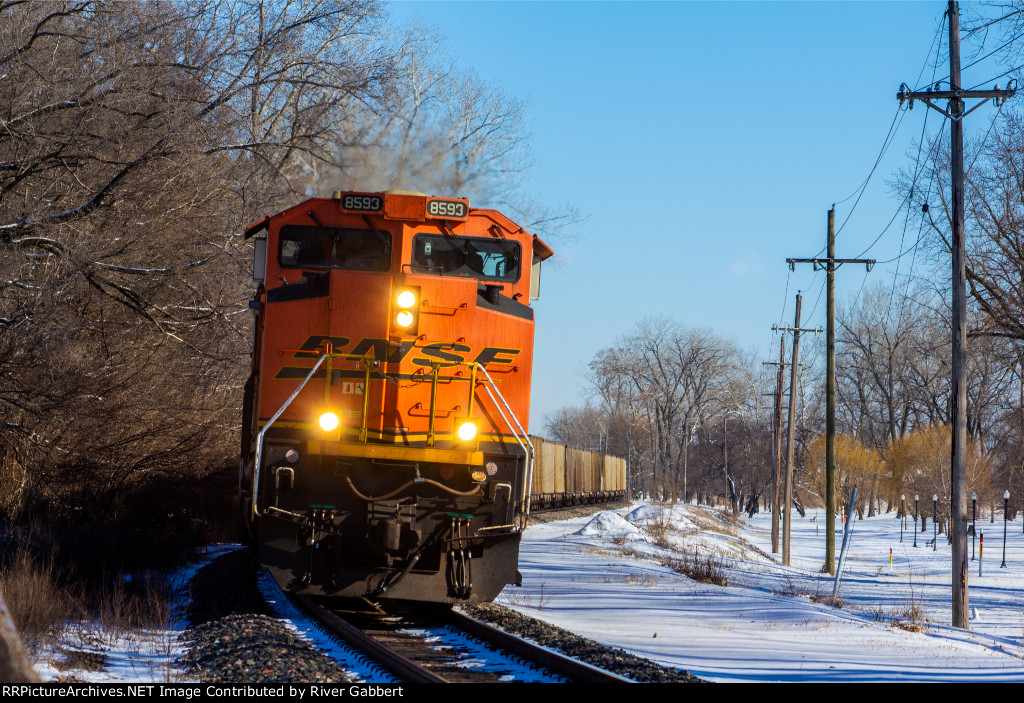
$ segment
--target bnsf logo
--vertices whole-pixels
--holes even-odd
[[[354,357],[368,356],[378,362],[390,364],[399,363],[410,357],[411,363],[428,369],[433,366],[448,367],[472,361],[481,364],[513,365],[521,349],[496,347],[485,347],[475,354],[470,346],[457,343],[435,343],[420,347],[414,347],[414,341],[406,341],[398,345],[390,344],[387,339],[365,338],[348,348],[351,343],[350,338],[311,335],[292,356],[297,359],[318,359],[317,351],[325,340],[330,340],[335,353],[346,353]],[[274,377],[278,379],[304,378],[310,368],[284,366]],[[342,371],[334,370],[335,374],[362,376],[362,372],[347,369]],[[350,392],[357,394],[363,392],[353,386]]]
[[[467,212],[467,207],[465,203],[458,201],[436,200],[428,201],[427,210],[428,216],[441,218],[446,217],[462,218],[466,216]]]

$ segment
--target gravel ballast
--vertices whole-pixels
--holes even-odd
[[[259,565],[252,549],[239,549],[216,558],[197,572],[190,583],[191,601],[188,611],[188,627],[181,637],[188,653],[180,662],[185,678],[206,682],[257,683],[314,682],[348,682],[345,673],[337,661],[316,649],[272,615],[257,586]],[[463,608],[467,614],[570,656],[636,681],[666,683],[700,681],[684,671],[660,666],[615,648],[599,644],[501,606],[488,604]],[[544,513],[535,522],[564,519],[592,513],[603,508],[596,506]]]
[[[318,651],[272,615],[257,587],[258,562],[252,549],[240,549],[218,557],[198,571],[190,583],[191,601],[188,611],[189,626],[181,637],[189,652],[180,662],[186,677],[205,682],[254,683],[321,682],[348,682],[343,670],[334,659]]]
[[[616,648],[603,645],[499,605],[485,604],[467,607],[463,609],[467,614],[568,656],[638,682],[655,683],[699,683],[703,681],[683,670],[661,666]]]

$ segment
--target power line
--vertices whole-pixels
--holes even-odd
[[[837,235],[841,232],[856,209],[870,181],[880,162],[891,145],[895,132],[902,121],[902,116],[904,112],[901,105],[894,117],[883,145],[871,169],[860,190],[854,203],[842,224],[837,231]]]
[[[1001,51],[1011,44],[1021,39],[1024,35],[1024,31],[1021,31],[995,49],[962,67],[962,71],[973,66]],[[949,75],[938,80],[938,83],[948,82]],[[977,84],[980,86],[989,81],[987,80]],[[1004,73],[997,77],[1001,77]],[[933,81],[933,85],[937,84]]]
[[[882,147],[868,175],[856,192],[857,198],[843,222],[836,232],[838,236],[852,216],[878,165],[890,146],[895,133],[902,121],[902,117],[898,114],[894,117]],[[918,82],[929,64],[933,65],[933,79],[938,65],[938,55],[941,50],[942,42],[942,30],[945,25],[944,20],[937,28],[925,60],[919,72]],[[932,46],[937,46],[935,63],[931,63],[931,50]],[[854,195],[852,194],[838,203],[848,200]],[[816,256],[820,256],[820,251]]]
[[[863,256],[873,248],[892,225],[902,208],[909,205],[917,185],[917,181],[923,169],[921,157],[928,117],[931,111],[926,111],[924,120],[922,124],[922,132],[915,161],[914,175],[911,181],[910,188],[893,217],[882,231],[858,257]],[[886,264],[899,260],[908,253],[915,252],[921,241],[921,235],[923,228],[919,228],[919,235],[913,246],[904,251],[903,246],[909,222],[910,209],[908,207],[901,236],[901,240],[898,254],[891,258],[877,263]],[[1000,103],[996,112],[990,120],[990,124],[976,151],[974,158],[967,170],[971,171],[991,133],[996,121],[1001,113],[1002,103]],[[933,140],[927,153],[932,154],[944,131],[945,123]],[[925,204],[934,178],[933,170],[929,180],[929,186],[926,192]],[[894,277],[894,288],[898,274],[898,269]]]
[[[971,164],[967,169],[968,172],[973,169],[975,164],[981,156],[981,152],[991,133],[995,123],[1002,111],[1001,103],[989,122],[988,129],[978,146]],[[900,249],[899,254],[890,259],[885,259],[878,262],[881,264],[890,264],[901,259],[912,252],[921,245],[921,236],[919,231],[918,239],[908,249],[903,249],[903,237],[900,240]],[[931,192],[933,183],[935,179],[935,172],[932,171],[928,184],[928,188],[925,192],[925,203],[928,204],[928,196]],[[942,133],[940,131],[932,142],[932,147],[929,148],[929,152],[933,151],[937,141],[941,137]],[[903,228],[903,236],[905,237],[908,222],[904,221]],[[909,217],[909,209],[907,209],[907,217]],[[871,247],[875,244],[871,242]]]
[[[909,205],[913,197],[922,169],[921,155],[923,147],[928,117],[930,113],[926,111],[921,133],[918,142],[918,150],[915,159],[915,166],[909,189],[903,200],[886,226],[864,251],[859,254],[858,258],[863,256],[874,247],[891,226],[904,206]],[[909,207],[908,207],[901,239],[900,248],[902,248],[909,219]],[[937,135],[929,148],[929,155],[933,151],[938,139]],[[882,263],[889,263],[895,259],[879,262]],[[942,135],[942,128],[938,134]]]
[[[963,70],[971,67],[1005,48],[1022,37],[1024,37],[1024,30],[1012,37],[1006,42],[992,51],[961,68]]]
[[[1015,10],[996,19],[989,21],[970,30],[961,37],[965,38],[969,37],[976,32],[989,27],[990,26],[1015,15],[1020,14],[1023,10]]]
[[[878,261],[881,264],[886,264],[900,259],[907,254],[915,250],[921,241],[920,228],[918,238],[914,245],[906,250],[902,250],[902,238],[901,241],[901,252],[896,256],[887,260]],[[924,193],[923,202],[927,204],[935,178],[935,172],[933,169],[930,173],[928,185]],[[945,124],[937,135],[932,139],[932,144],[929,148],[929,153],[933,153],[938,145],[938,143],[944,133]],[[904,236],[908,225],[905,222],[904,231]],[[908,217],[909,215],[909,207],[908,209]]]
[[[1024,68],[1024,64],[1021,64],[998,75],[981,82],[970,88],[967,90],[975,90],[981,86],[998,79],[1020,70]]]
[[[815,302],[815,304],[808,316],[808,320],[812,319],[817,307],[820,302],[822,293],[824,292],[826,280],[822,279],[822,284]]]

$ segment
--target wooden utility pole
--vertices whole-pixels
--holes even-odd
[[[800,324],[802,297],[798,291],[796,298],[795,320],[793,328],[780,328],[773,325],[773,330],[784,332],[789,331],[794,332],[794,337],[791,367],[790,396],[788,412],[788,439],[786,471],[784,485],[784,504],[781,509],[783,520],[783,554],[782,561],[783,565],[790,565],[790,548],[791,520],[793,489],[793,472],[795,441],[795,422],[796,394],[798,385],[799,345],[800,334],[804,331],[818,333],[821,329],[801,329]]]
[[[773,482],[772,505],[772,553],[779,553],[779,528],[780,494],[782,459],[782,401],[784,390],[784,369],[786,365],[785,358],[785,339],[783,335],[780,339],[780,362],[763,362],[764,365],[777,365],[777,383],[774,395],[773,450],[773,471],[772,478]]]
[[[777,377],[775,417],[775,423],[774,434],[776,438],[775,448],[773,509],[772,530],[772,545],[773,553],[779,553],[779,519],[780,497],[782,445],[782,405],[785,344],[785,339],[783,335],[780,339],[780,359]]]
[[[997,85],[991,90],[961,90],[959,19],[958,2],[950,0],[948,5],[950,73],[949,90],[912,91],[903,83],[897,96],[900,102],[908,101],[912,109],[914,99],[918,99],[947,117],[951,124],[952,260],[952,382],[951,390],[952,428],[950,500],[953,530],[950,535],[952,550],[952,626],[969,629],[969,608],[966,527],[967,521],[966,470],[966,293],[964,207],[963,118],[983,104],[986,99],[994,99],[997,104],[1015,94],[1013,80],[1004,91]],[[983,99],[968,110],[964,111],[964,99]],[[948,99],[948,108],[944,110],[932,101],[939,99]]]
[[[865,264],[869,272],[876,261],[867,259],[836,259],[835,254],[835,213],[834,207],[828,211],[827,226],[827,259],[786,259],[793,269],[797,263],[812,263],[814,267],[825,266],[827,274],[827,331],[826,335],[827,357],[826,402],[826,538],[825,566],[829,575],[835,575],[835,525],[836,503],[835,416],[836,394],[835,359],[835,273],[837,266],[846,263]]]

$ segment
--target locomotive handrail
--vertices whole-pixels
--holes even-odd
[[[513,432],[514,437],[527,455],[527,467],[526,478],[523,488],[523,512],[521,520],[521,528],[525,526],[525,517],[529,514],[530,504],[530,487],[532,483],[532,478],[534,459],[534,448],[531,440],[500,391],[483,364],[474,362],[472,366],[476,370],[482,371],[491,387],[485,385],[484,387],[505,423],[508,427],[513,428],[501,406],[504,406],[519,432],[525,440],[526,444],[521,440],[519,435]],[[501,403],[500,406],[490,388],[493,387]]]
[[[258,497],[258,490],[264,437],[267,431],[280,416],[289,406],[310,380],[325,360],[331,357],[330,353],[322,353],[321,357],[298,387],[258,433],[252,491],[252,518],[259,518]]]

